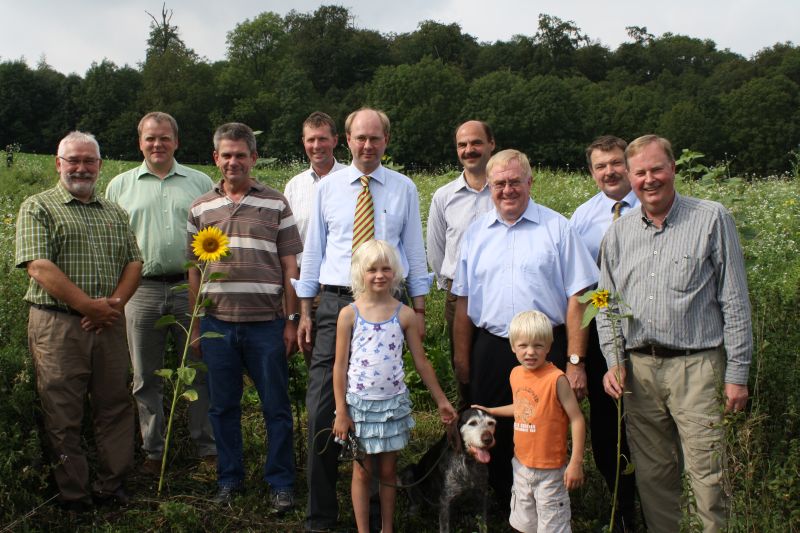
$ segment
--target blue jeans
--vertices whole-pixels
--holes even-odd
[[[283,339],[285,321],[281,319],[265,322],[227,322],[206,315],[201,322],[201,332],[219,332],[224,338],[201,339],[203,359],[208,368],[208,384],[210,396],[209,418],[215,434],[218,456],[218,486],[243,486],[244,476],[241,422],[242,375],[245,369],[253,381],[260,399],[267,432],[267,457],[264,468],[264,480],[275,490],[292,489],[295,475],[293,456],[293,422],[288,391],[288,367]]]

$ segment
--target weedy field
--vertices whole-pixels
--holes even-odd
[[[197,464],[183,424],[178,423],[165,494],[156,498],[156,480],[133,473],[127,482],[135,497],[131,505],[122,509],[102,509],[78,516],[60,511],[52,502],[56,492],[50,478],[50,465],[42,455],[39,408],[26,338],[27,307],[22,300],[27,281],[26,274],[14,266],[14,235],[18,206],[24,198],[51,186],[57,181],[52,157],[18,154],[14,167],[0,170],[0,377],[0,531],[302,531],[307,445],[303,408],[306,374],[301,356],[291,360],[291,392],[296,416],[297,510],[280,518],[272,515],[260,480],[264,430],[254,390],[245,391],[243,423],[248,492],[229,507],[214,508],[207,499],[215,492],[215,474]],[[708,182],[678,183],[680,192],[723,202],[734,214],[746,253],[756,351],[750,377],[751,401],[746,412],[727,417],[724,452],[729,458],[728,482],[731,498],[730,532],[800,531],[800,319],[797,312],[800,299],[800,193],[797,182],[779,177],[749,180],[724,179]],[[594,182],[584,173],[536,171],[532,195],[537,201],[568,215],[595,192]],[[572,494],[573,526],[577,532],[601,531],[607,519],[609,496],[588,452],[586,456],[587,484]],[[417,426],[411,444],[401,455],[400,468],[418,456],[443,433],[426,390],[409,363],[407,377],[417,413]],[[428,298],[427,352],[446,391],[455,396],[443,318],[443,295],[435,290]],[[457,175],[454,170],[413,176],[420,193],[420,204],[424,221],[433,191]],[[436,518],[410,514],[400,494],[396,522],[399,531],[436,531]],[[299,164],[277,167],[259,165],[255,171],[260,180],[278,189],[304,165]],[[344,525],[352,523],[349,498],[349,465],[342,463],[338,491]],[[98,188],[103,191],[109,178],[139,162],[105,161]],[[505,511],[491,515],[489,531],[507,531]],[[683,531],[700,531],[688,502]],[[86,447],[94,454],[90,424],[86,424]],[[198,167],[218,179],[216,168]]]

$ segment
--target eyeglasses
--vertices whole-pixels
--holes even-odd
[[[66,163],[71,167],[78,167],[82,165],[89,167],[93,167],[97,165],[102,160],[99,158],[86,158],[82,159],[76,158],[67,158],[60,156],[56,156],[60,159]]]
[[[355,137],[350,137],[356,144],[360,145],[364,145],[368,141],[373,145],[377,144],[385,140],[385,137],[360,135]]]
[[[490,184],[492,189],[499,192],[504,190],[507,186],[513,189],[518,189],[523,185],[523,180],[517,179],[514,180],[494,182]]]

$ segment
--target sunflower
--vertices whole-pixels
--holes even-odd
[[[218,228],[213,226],[209,226],[197,233],[194,238],[192,244],[194,253],[200,261],[217,261],[228,254],[229,250],[228,246],[229,242],[227,236]]]
[[[608,307],[609,294],[609,290],[602,289],[594,292],[590,299],[591,303],[598,309],[600,309]]]

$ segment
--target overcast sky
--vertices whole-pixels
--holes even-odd
[[[421,20],[432,20],[443,23],[458,23],[463,31],[483,42],[506,40],[516,34],[533,35],[537,28],[538,14],[544,13],[574,22],[589,37],[613,49],[627,40],[626,26],[644,26],[657,37],[666,32],[713,40],[719,49],[727,48],[748,58],[760,50],[779,42],[791,41],[800,45],[800,0],[667,0],[662,2],[550,0],[409,0],[387,2],[357,0],[324,2],[349,7],[357,27],[388,33],[413,32]],[[0,60],[24,59],[33,67],[42,57],[58,71],[83,75],[92,63],[106,58],[121,66],[125,64],[135,66],[144,59],[150,19],[146,11],[160,17],[162,0],[0,0],[2,27],[0,31]],[[211,61],[224,59],[226,34],[240,22],[268,10],[284,15],[291,9],[310,13],[324,3],[302,0],[285,1],[267,0],[167,0],[167,8],[173,10],[172,24],[178,26],[184,43]]]

